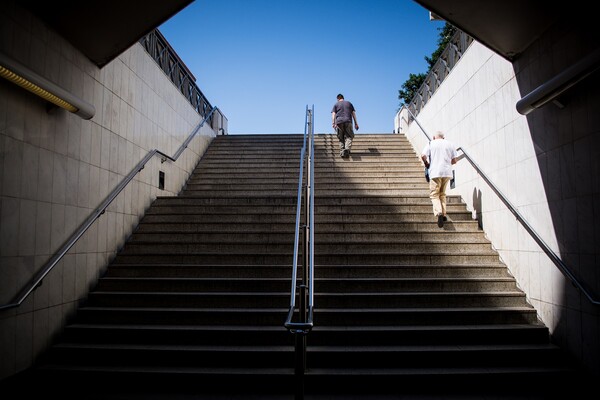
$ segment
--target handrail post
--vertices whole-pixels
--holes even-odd
[[[300,160],[296,206],[296,217],[294,241],[294,248],[292,260],[292,275],[290,299],[290,306],[284,326],[295,335],[295,357],[294,374],[295,400],[304,400],[305,374],[307,367],[307,335],[313,328],[314,264],[314,194],[311,189],[314,183],[313,162],[314,137],[313,130],[313,114],[314,106],[310,109],[306,106],[305,131],[303,139],[303,144],[300,154]],[[292,322],[297,309],[298,313],[298,321]],[[300,250],[302,254],[302,266],[298,265],[300,257]],[[300,211],[304,200],[304,216]],[[298,268],[303,268],[300,277],[298,273]],[[306,172],[303,167],[306,160],[307,167]],[[308,154],[305,150],[308,145]]]
[[[308,271],[309,249],[309,238],[308,234],[309,218],[308,195],[308,181],[310,172],[308,167],[306,171],[305,183],[303,189],[305,222],[302,228],[302,242],[303,246],[302,263],[302,280],[299,286],[299,323],[306,323],[308,319],[307,306]],[[306,366],[306,334],[302,333],[296,333],[296,368],[295,372],[296,378],[296,383],[295,400],[304,400],[304,385]]]
[[[296,383],[295,400],[304,400],[304,376],[306,368],[306,334],[302,333],[296,333],[295,338],[296,347],[295,345],[296,369],[295,368]],[[307,323],[307,299],[306,295],[308,282],[307,277],[307,264],[308,256],[307,251],[308,247],[307,228],[307,224],[302,227],[303,231],[303,261],[302,265],[303,271],[302,276],[302,280],[299,286],[299,323]]]
[[[306,366],[306,359],[305,355],[306,351],[306,335],[301,333],[295,333],[295,356],[296,360],[295,373],[296,384],[295,395],[295,400],[304,400],[304,396],[305,388],[304,382],[305,378],[304,374]]]

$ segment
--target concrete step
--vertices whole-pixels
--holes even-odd
[[[138,225],[135,234],[150,233],[206,233],[211,232],[216,234],[229,233],[251,234],[256,233],[293,233],[295,228],[295,222],[291,220],[289,222],[273,223],[242,223],[238,222],[232,223],[191,223],[181,222],[177,223],[163,222],[157,223],[143,222]],[[439,233],[446,232],[438,228],[436,221],[432,219],[427,222],[398,222],[376,223],[318,223],[315,228],[315,235],[322,233],[334,233],[343,234],[347,232],[360,232],[366,234],[394,232],[399,233]],[[463,232],[473,234],[481,234],[476,221],[466,221],[454,220],[451,225],[454,232]]]
[[[242,150],[220,151],[218,152],[210,151],[204,154],[200,163],[215,162],[223,162],[240,161],[247,162],[254,160],[260,162],[269,161],[278,162],[284,160],[294,160],[299,161],[301,153],[300,149],[264,149],[258,150],[250,149]],[[400,160],[405,160],[418,161],[418,158],[413,149],[397,149],[377,150],[357,147],[353,147],[350,154],[350,158],[365,160],[373,159],[383,163],[387,161]],[[314,157],[316,162],[323,162],[340,158],[339,153],[339,148],[333,148],[329,149],[315,149]]]
[[[203,159],[212,158],[232,158],[250,156],[276,158],[284,157],[299,158],[301,153],[301,146],[292,146],[245,147],[232,146],[228,147],[211,147],[203,154]],[[381,145],[377,146],[356,144],[352,146],[352,153],[356,155],[375,156],[406,155],[415,156],[415,150],[409,145]],[[339,145],[316,145],[314,153],[315,157],[339,157]]]
[[[547,344],[488,345],[412,345],[408,346],[398,345],[384,346],[380,345],[362,346],[309,346],[307,355],[308,369],[319,368],[364,368],[385,369],[404,368],[408,367],[415,368],[500,367],[508,367],[518,365],[524,365],[542,367],[559,366],[565,362],[560,351],[555,345]]]
[[[495,307],[526,307],[525,296],[521,291],[475,292],[401,292],[396,291],[375,293],[367,292],[341,293],[315,293],[315,303],[324,308],[337,308],[341,309],[352,308],[372,309],[391,308],[452,308]],[[160,307],[177,308],[210,307],[215,309],[246,308],[277,308],[289,306],[290,290],[283,292],[239,292],[235,293],[223,292],[108,292],[94,291],[88,295],[88,304],[92,307]]]
[[[308,369],[317,368],[364,368],[391,369],[398,368],[489,367],[504,367],[517,365],[540,366],[558,366],[564,361],[558,348],[549,344],[525,344],[519,345],[510,344],[506,345],[469,345],[453,346],[447,345],[409,346],[393,345],[381,346],[309,346],[307,350]],[[50,355],[60,359],[64,364],[93,365],[152,366],[163,367],[170,366],[204,368],[226,368],[230,367],[254,369],[261,368],[285,368],[294,363],[294,345],[192,345],[144,344],[64,343],[54,347]]]
[[[291,265],[293,258],[291,246],[288,253],[275,253],[271,252],[222,254],[212,252],[200,253],[169,254],[156,252],[136,253],[119,253],[114,260],[114,264],[129,264],[133,263],[150,264],[164,264],[168,263],[177,264],[220,265],[240,265],[257,264],[280,265]],[[319,264],[348,265],[362,264],[366,266],[371,265],[431,265],[450,264],[459,265],[479,263],[484,264],[492,264],[500,262],[497,254],[470,254],[463,252],[455,254],[432,254],[428,252],[424,254],[371,254],[367,255],[357,252],[355,253],[321,253],[315,255],[315,262]]]
[[[551,366],[512,366],[489,367],[371,368],[312,368],[305,374],[306,400],[330,398],[386,400],[393,398],[421,399],[426,398],[500,398],[508,400],[543,400],[559,398],[554,394],[563,393],[566,384],[574,398],[584,398],[591,388],[570,368]],[[55,396],[78,398],[79,391],[69,384],[75,376],[80,385],[84,386],[90,399],[122,399],[126,398],[179,399],[203,398],[208,399],[233,399],[256,398],[278,400],[293,398],[293,368],[206,368],[190,366],[176,366],[150,367],[115,364],[111,365],[89,366],[50,364],[44,367],[44,375],[33,374],[20,391],[27,396]],[[96,385],[99,378],[111,385]],[[498,385],[498,381],[511,384]]]
[[[340,197],[375,196],[389,196],[394,197],[398,196],[417,197],[427,197],[429,192],[428,189],[411,188],[401,189],[369,189],[369,190],[357,188],[349,188],[329,190],[330,189],[321,189],[317,187],[315,190],[315,196]],[[201,197],[241,197],[245,198],[252,197],[276,196],[297,198],[297,187],[290,185],[289,188],[271,190],[249,191],[245,189],[231,190],[223,190],[219,189],[207,190],[191,190],[186,188],[182,193],[182,196]]]
[[[356,254],[358,249],[362,255],[369,255],[373,254],[380,255],[386,254],[409,255],[465,254],[476,255],[498,255],[488,243],[471,243],[467,242],[445,243],[428,243],[418,242],[412,243],[398,242],[394,243],[376,242],[365,242],[359,237],[354,242],[347,238],[339,238],[336,242],[315,244],[315,254]],[[191,255],[196,254],[245,254],[251,252],[257,254],[261,253],[270,254],[286,254],[291,251],[293,243],[281,242],[277,243],[237,243],[232,241],[217,243],[198,243],[193,241],[170,243],[147,241],[140,240],[128,242],[122,250],[122,254],[141,254],[154,253]]]
[[[299,173],[298,169],[280,170],[275,172],[264,169],[260,171],[242,171],[214,169],[210,171],[202,171],[194,172],[189,181],[191,183],[198,183],[204,181],[221,181],[225,182],[230,181],[244,181],[249,183],[258,182],[265,180],[280,181],[285,184],[291,181],[298,183]],[[362,172],[352,171],[347,172],[336,170],[324,171],[319,171],[315,173],[315,181],[321,183],[336,180],[341,180],[345,182],[357,183],[366,182],[393,182],[404,179],[424,179],[423,168],[405,168],[399,171],[389,171],[385,172],[379,171]]]
[[[180,197],[157,197],[152,206],[171,205],[259,205],[288,205],[296,207],[297,201],[297,196],[283,197],[253,197],[245,198],[211,197],[213,198],[188,196]],[[401,197],[387,196],[383,197],[363,196],[346,198],[333,196],[315,196],[315,205],[422,205],[431,205],[431,200],[427,197]],[[461,202],[459,196],[447,196],[447,204],[450,206],[459,205],[464,210],[466,210],[465,204]]]
[[[234,223],[295,223],[296,215],[291,213],[282,214],[194,214],[186,215],[169,213],[171,214],[149,214],[144,219],[144,223],[219,223],[223,224]],[[432,213],[424,212],[420,214],[412,213],[402,213],[390,214],[386,213],[355,215],[340,213],[342,214],[323,214],[315,215],[315,224],[352,224],[369,223],[374,224],[379,223],[388,224],[387,227],[391,228],[390,223],[422,223],[426,224],[437,223],[437,218],[434,217]],[[476,227],[477,221],[472,221],[470,213],[456,213],[448,214],[444,229],[451,230],[454,222],[461,222],[472,223]]]
[[[383,164],[394,162],[394,159],[415,163],[413,165],[422,165],[419,156],[412,149],[392,148],[382,149],[381,152],[375,152],[371,149],[357,146],[353,146],[349,157],[341,158],[338,146],[324,149],[316,148],[313,156],[315,163],[327,164],[331,165],[337,161],[341,162],[350,160],[353,155],[356,160],[371,160],[378,163]],[[236,149],[230,151],[237,154],[232,154],[213,152],[206,153],[199,161],[198,167],[205,163],[209,164],[213,161],[224,163],[231,160],[247,159],[249,164],[251,159],[259,163],[266,163],[271,162],[275,163],[288,162],[295,162],[299,164],[301,152],[301,148],[291,148],[285,149],[276,148],[272,149],[247,149],[244,151]]]
[[[352,293],[375,292],[441,292],[445,291],[456,292],[488,292],[509,291],[513,292],[518,290],[514,279],[509,277],[501,278],[380,278],[337,278],[333,279],[315,278],[315,287],[319,292]],[[287,278],[133,278],[105,277],[100,279],[95,290],[103,292],[256,292],[285,292],[290,290],[291,279]]]
[[[203,197],[211,198],[215,197],[242,197],[242,198],[270,196],[275,197],[284,197],[297,198],[297,188],[291,189],[287,189],[285,190],[264,190],[259,192],[253,191],[249,192],[246,190],[192,190],[184,189],[180,196]]]
[[[63,343],[53,347],[52,352],[49,356],[60,360],[64,363],[85,366],[117,365],[124,366],[164,367],[225,368],[231,367],[249,369],[276,368],[287,368],[294,363],[294,344],[284,345],[224,345],[154,344],[112,344],[97,343],[93,344],[73,343]]]
[[[536,311],[530,307],[512,307],[405,308],[371,309],[364,308],[356,309],[331,309],[319,308],[315,309],[315,320],[319,321],[320,326],[345,326],[350,325],[358,327],[371,326],[466,325],[499,324],[538,324]],[[198,325],[209,325],[282,326],[288,312],[288,308],[223,308],[219,309],[183,307],[177,308],[153,307],[86,307],[78,309],[78,323],[110,324],[117,325],[125,324]]]
[[[273,214],[269,215],[261,214],[196,214],[192,215],[178,214],[150,214],[144,218],[144,223],[217,223],[223,225],[235,223],[278,224],[280,223],[295,224],[296,214],[288,213],[290,214]]]
[[[425,180],[419,181],[409,181],[398,183],[390,183],[366,182],[359,184],[352,184],[335,181],[322,186],[315,185],[315,194],[320,193],[323,187],[327,191],[364,191],[369,192],[379,190],[393,191],[394,190],[416,190],[414,189],[428,190],[428,185]],[[230,184],[218,183],[214,184],[204,183],[200,184],[192,183],[187,184],[185,190],[190,192],[195,191],[243,191],[247,192],[256,191],[288,191],[297,189],[298,183],[297,182],[277,182],[258,184],[240,184],[236,183]]]
[[[362,346],[371,342],[382,346],[405,345],[471,345],[548,344],[548,329],[540,324],[502,324],[493,325],[391,326],[315,326],[311,332],[309,346],[320,346],[334,344],[340,346]],[[210,325],[157,325],[71,324],[66,327],[64,338],[67,343],[95,343],[150,344],[200,344],[211,343],[215,345],[247,344],[264,345],[292,345],[295,337],[279,325],[270,326]]]
[[[268,213],[273,214],[290,214],[295,215],[297,209],[296,205],[289,204],[283,205],[264,205],[250,204],[232,205],[228,204],[222,205],[217,204],[205,205],[178,205],[162,204],[151,207],[147,212],[148,215],[191,214],[212,214],[210,213],[243,215]]]
[[[383,278],[399,279],[404,278],[418,278],[422,279],[435,278],[510,278],[505,266],[498,262],[494,264],[448,265],[353,265],[315,265],[315,273],[318,279],[325,279],[366,278],[370,279]],[[105,277],[160,278],[219,278],[223,279],[242,278],[278,278],[291,279],[292,269],[291,261],[286,265],[209,265],[187,264],[112,264]]]
[[[235,165],[207,165],[205,166],[197,166],[192,172],[191,178],[198,176],[213,176],[230,175],[251,177],[255,177],[263,175],[266,176],[278,176],[282,175],[295,177],[297,179],[299,176],[299,165],[293,166],[282,166],[274,170],[268,167],[260,167],[254,166],[250,168],[243,169],[236,168]]]
[[[147,215],[157,215],[180,214],[192,215],[209,214],[234,214],[239,215],[262,214],[296,214],[297,208],[295,205],[249,205],[245,204],[241,205],[172,205],[160,204],[162,205],[152,207],[147,211]],[[315,213],[321,215],[358,215],[362,216],[374,214],[390,214],[394,216],[398,214],[432,214],[432,206],[428,204],[377,205],[361,204],[353,205],[351,210],[348,209],[348,205],[321,205],[317,204],[315,207]],[[465,213],[464,205],[451,203],[447,205],[447,214],[454,214]]]
[[[423,183],[423,171],[419,170],[411,173],[404,172],[403,174],[388,172],[386,176],[381,173],[378,177],[370,176],[362,176],[354,177],[341,174],[324,174],[315,177],[316,181],[321,185],[333,183],[338,184],[355,185],[359,186],[377,184]],[[278,175],[271,175],[263,177],[256,177],[256,174],[252,174],[256,178],[251,178],[241,174],[219,175],[215,174],[207,175],[196,174],[188,180],[187,185],[216,184],[228,185],[237,184],[243,184],[247,185],[254,184],[258,185],[267,184],[280,184],[278,185],[298,184],[298,174]]]
[[[400,175],[405,172],[424,174],[424,167],[416,163],[397,163],[391,164],[377,163],[366,163],[362,164],[356,163],[323,163],[314,167],[315,178],[325,175],[337,175],[341,174],[348,175],[364,173],[369,174],[382,173]],[[215,163],[208,163],[199,164],[192,174],[242,174],[246,176],[251,175],[260,176],[260,174],[272,174],[276,175],[281,173],[290,174],[294,176],[299,176],[299,163],[278,163],[278,164],[262,162],[263,163],[244,163],[243,168],[239,168],[237,164]]]
[[[376,244],[389,243],[393,244],[402,243],[423,243],[427,244],[450,243],[485,243],[491,245],[481,232],[464,232],[459,235],[454,232],[446,232],[442,230],[420,233],[413,232],[403,233],[373,233],[360,231],[353,231],[347,228],[342,239],[339,232],[328,233],[322,229],[314,233],[315,243],[338,243],[342,240],[350,243]],[[153,233],[142,232],[138,231],[129,239],[128,243],[143,243],[147,242],[164,243],[214,243],[277,244],[288,244],[294,242],[294,231],[290,230],[285,235],[282,231],[272,232],[266,230],[262,232],[243,232],[235,233],[231,232],[183,233],[177,231]]]
[[[402,146],[394,145],[390,146],[382,145],[368,145],[352,144],[350,155],[377,158],[386,158],[392,156],[417,158],[413,148],[409,146]],[[314,156],[316,160],[338,158],[340,157],[340,150],[341,146],[338,144],[331,144],[333,145],[315,146]]]

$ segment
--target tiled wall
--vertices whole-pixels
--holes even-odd
[[[150,150],[157,149],[172,155],[201,120],[199,116],[140,45],[136,44],[106,66],[100,69],[32,15],[10,2],[0,12],[0,51],[93,105],[97,112],[91,120],[85,120],[62,109],[47,110],[46,102],[4,79],[0,79],[0,304],[7,304],[17,292],[94,210],[118,183]],[[85,234],[20,307],[0,312],[0,379],[27,368],[60,330],[82,299],[130,234],[156,195],[176,195],[216,133],[206,124],[176,163],[162,162],[156,156]],[[166,190],[157,189],[159,170],[166,173]]]
[[[456,146],[462,146],[543,239],[595,293],[600,294],[600,228],[600,118],[599,77],[593,76],[582,82],[565,95],[566,108],[560,109],[551,103],[525,117],[516,111],[516,102],[529,92],[585,55],[588,49],[581,45],[577,35],[571,32],[551,32],[531,47],[514,65],[475,41],[417,118],[430,135],[441,129]],[[455,165],[457,186],[453,192],[460,195],[480,221],[485,232],[552,333],[554,340],[596,373],[600,373],[600,326],[599,307],[591,305],[566,279],[465,159]],[[427,142],[417,124],[411,123],[407,135],[419,153]]]

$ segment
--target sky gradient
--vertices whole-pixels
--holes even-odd
[[[196,0],[158,28],[197,79],[196,83],[212,105],[219,107],[228,119],[230,134],[259,133],[303,133],[305,107],[315,105],[315,133],[331,133],[331,109],[339,92],[355,105],[361,133],[392,133],[394,114],[399,108],[398,91],[410,73],[426,72],[427,65],[423,57],[431,55],[437,46],[438,29],[444,25],[443,21],[430,21],[428,11],[412,0],[348,0],[343,2],[326,0]]]

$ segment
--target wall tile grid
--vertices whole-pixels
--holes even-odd
[[[0,50],[95,106],[97,114],[89,121],[60,109],[46,111],[47,103],[2,78],[0,82],[0,302],[8,302],[118,183],[150,150],[157,148],[172,155],[200,120],[199,116],[138,43],[102,69],[98,68],[58,35],[13,2],[0,12]],[[126,240],[156,195],[176,195],[215,134],[210,127],[205,126],[177,163],[152,160],[46,278],[41,286],[18,308],[0,312],[0,379],[28,367],[75,311],[78,300],[85,295]],[[166,173],[166,191],[157,190],[159,168]]]

